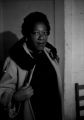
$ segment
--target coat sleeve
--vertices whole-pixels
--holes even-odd
[[[3,74],[0,81],[0,104],[5,105],[3,106],[8,106],[10,104],[12,97],[12,96],[15,91],[17,80],[17,69],[16,65],[13,60],[9,57],[8,57],[5,62],[3,69]]]

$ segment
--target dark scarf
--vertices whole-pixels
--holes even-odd
[[[18,66],[25,70],[29,70],[32,69],[35,64],[35,60],[31,57],[30,56],[30,55],[26,53],[23,47],[24,39],[23,39],[19,41],[11,48],[11,49],[9,54],[12,59],[14,60],[17,65],[20,65]]]
[[[23,47],[23,43],[25,42],[25,38],[23,38],[15,44],[10,50],[9,55],[16,63],[18,65],[23,69],[28,70],[32,69],[35,64],[36,60],[35,62],[35,59],[33,59],[29,56],[31,55],[28,55],[25,51]],[[49,54],[52,59],[57,59],[58,63],[59,61],[59,57],[58,57],[56,48],[54,48],[51,44],[47,42],[46,47],[50,49],[50,53]]]

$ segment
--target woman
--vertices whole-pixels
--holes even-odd
[[[4,70],[4,74],[0,82],[0,102],[7,112],[8,112],[9,118],[13,119],[28,120],[34,120],[32,119],[39,120],[43,120],[50,119],[61,120],[62,118],[62,111],[61,107],[62,101],[61,97],[62,95],[61,80],[58,65],[58,58],[56,50],[49,42],[48,44],[48,37],[50,33],[50,25],[46,15],[40,12],[33,12],[24,18],[24,21],[22,25],[22,30],[23,38],[14,45],[11,49],[9,55],[6,60],[3,70]]]

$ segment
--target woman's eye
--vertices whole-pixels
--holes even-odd
[[[34,35],[39,35],[39,32],[33,32]]]
[[[40,35],[47,36],[48,35],[47,31],[42,32],[36,31],[32,33],[35,34],[33,35],[40,36]]]

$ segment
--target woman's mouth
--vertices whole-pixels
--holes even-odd
[[[46,43],[44,42],[38,42],[38,48],[40,49],[44,49]]]

